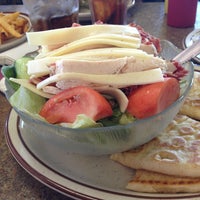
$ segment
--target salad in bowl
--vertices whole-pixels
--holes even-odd
[[[180,107],[192,84],[193,70],[191,63],[181,65],[171,59],[180,51],[167,41],[161,41],[147,33],[139,26],[134,24],[125,25],[111,25],[98,23],[93,25],[81,26],[76,24],[72,27],[47,31],[26,33],[29,45],[38,45],[41,49],[31,57],[25,56],[15,61],[14,65],[3,67],[2,72],[6,78],[7,98],[20,117],[23,122],[22,130],[31,146],[31,141],[43,141],[44,145],[58,145],[67,152],[101,155],[124,151],[134,148],[147,142],[161,133],[178,112]]]

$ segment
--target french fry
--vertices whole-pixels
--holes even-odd
[[[12,38],[20,38],[24,33],[28,31],[29,27],[28,20],[22,17],[19,12],[9,13],[11,14],[5,14],[1,12],[0,13],[0,44],[4,43],[3,42]]]
[[[12,26],[1,18],[0,19],[0,25],[8,32],[15,37],[18,37],[16,38],[21,37],[21,34],[16,31]]]
[[[19,17],[20,13],[19,12],[15,12],[13,13],[7,14],[3,16],[4,17],[2,18],[8,22],[10,22],[15,20]]]

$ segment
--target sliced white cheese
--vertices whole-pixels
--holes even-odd
[[[117,101],[119,105],[120,109],[121,112],[125,112],[128,105],[128,99],[127,97],[120,89],[111,87],[95,87],[97,88],[93,88],[96,90],[100,92],[100,93],[107,94],[115,98]]]
[[[36,77],[40,77],[46,75],[48,75],[50,72],[49,66],[53,63],[57,62],[55,61],[60,59],[63,57],[48,57],[50,58],[38,59],[28,61],[27,66],[27,73],[32,76]]]
[[[91,60],[97,60],[108,59],[112,59],[116,58],[132,56],[139,57],[145,59],[147,56],[151,58],[155,56],[152,54],[148,54],[142,50],[133,48],[123,48],[115,47],[112,47],[108,48],[103,48],[91,49],[78,52],[72,53],[65,55],[59,57],[66,58],[82,59]],[[44,57],[43,59],[45,59]]]
[[[27,63],[27,72],[30,76],[39,77],[50,74],[50,69],[47,65],[43,64],[41,63],[43,62],[36,64],[35,62],[31,62],[34,60],[31,60],[31,61]]]
[[[123,37],[121,37],[121,40],[114,38],[88,37],[90,38],[84,38],[67,44],[57,49],[44,53],[39,54],[37,57],[38,58],[49,57],[55,56],[59,56],[71,53],[78,52],[89,49],[93,49],[94,50],[98,48],[108,47],[112,47],[129,48],[139,48],[140,46],[140,39],[132,37],[128,37],[130,38],[129,41],[123,40]]]
[[[57,29],[38,32],[27,32],[26,34],[28,42],[31,45],[56,45],[65,43],[69,43],[92,35],[95,35],[103,33],[112,33],[132,36],[140,38],[140,35],[138,31],[135,27],[120,25],[96,24],[92,24],[94,25],[89,25],[73,27]]]
[[[164,81],[162,72],[160,68],[156,69],[148,70],[144,71],[136,72],[121,74],[100,75],[93,74],[73,73],[67,73],[57,74],[50,77],[44,80],[37,84],[37,89],[41,89],[47,85],[60,81],[66,81],[66,85],[68,81],[80,81],[94,84],[95,85],[108,85],[112,87],[119,88],[121,88],[133,85],[140,85],[147,84],[155,82]]]
[[[148,56],[152,58],[155,55],[151,54],[148,54],[142,50],[139,49],[127,48],[109,47],[111,48],[103,48],[91,49],[73,53],[65,54],[67,55],[48,57],[40,58],[36,57],[35,60],[33,60],[31,61],[37,63],[37,59],[39,63],[40,61],[48,65],[56,61],[56,60],[65,59],[69,59],[67,58],[74,59],[95,60],[110,59],[118,58],[128,56],[132,56],[141,57],[145,59],[146,56]]]
[[[19,84],[33,92],[43,97],[47,98],[51,98],[53,95],[46,93],[41,90],[38,90],[35,85],[32,84],[28,81],[30,80],[25,79],[21,79],[12,78],[8,79],[10,80],[18,84]]]

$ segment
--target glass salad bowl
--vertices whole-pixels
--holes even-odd
[[[188,70],[188,74],[183,79],[184,84],[181,90],[181,94],[177,101],[160,113],[148,118],[142,119],[126,125],[121,125],[105,127],[75,129],[64,127],[57,125],[53,125],[35,118],[32,116],[21,111],[16,108],[14,108],[20,118],[18,125],[19,130],[21,133],[26,144],[34,153],[38,154],[46,149],[46,146],[51,146],[55,145],[60,151],[92,155],[102,155],[125,151],[143,144],[149,141],[160,134],[164,128],[168,125],[178,112],[183,102],[191,87],[193,78],[193,65],[189,62],[183,65],[186,70]],[[174,45],[167,41],[161,41],[162,49],[161,56],[166,59],[172,59],[180,51]],[[7,89],[6,94],[7,98],[9,99],[13,92],[7,81],[6,84]],[[56,153],[59,157],[59,152],[55,152]]]

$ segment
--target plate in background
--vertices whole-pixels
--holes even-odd
[[[200,29],[195,29],[197,30],[194,30],[186,36],[185,40],[184,41],[184,45],[183,43],[184,48],[186,48],[192,45],[195,41],[200,40]],[[200,64],[200,54],[198,55],[194,58],[193,59],[196,63]]]
[[[13,38],[6,41],[2,44],[0,44],[0,53],[4,51],[12,48],[26,41],[26,34],[23,34],[23,36],[19,38]],[[20,13],[20,17],[25,18],[28,22],[28,31],[31,31],[32,26],[29,18],[26,14],[22,13]],[[9,14],[12,12],[5,12],[2,14]]]

